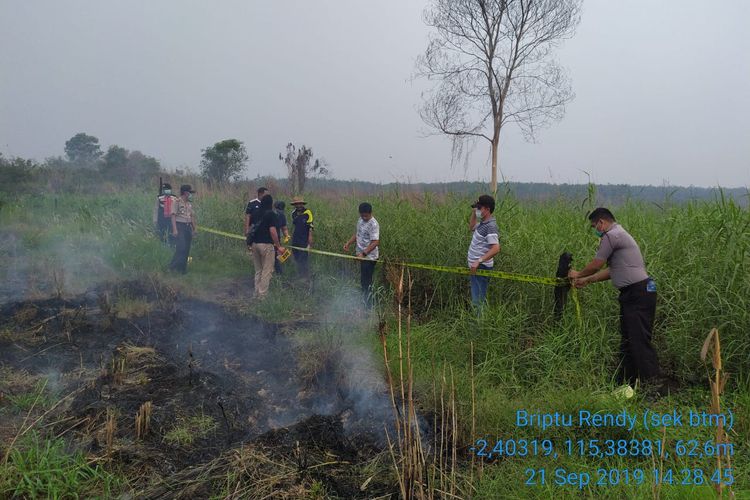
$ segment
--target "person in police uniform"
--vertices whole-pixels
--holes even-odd
[[[192,202],[193,195],[195,192],[190,185],[182,185],[180,189],[180,197],[173,203],[171,216],[172,234],[176,242],[175,252],[169,267],[170,270],[179,272],[183,274],[187,273],[187,265],[192,239],[197,230],[196,219],[193,211]]]
[[[639,246],[630,234],[618,223],[610,210],[600,207],[592,211],[588,217],[591,227],[600,238],[600,244],[595,257],[580,271],[571,270],[568,275],[573,281],[573,285],[580,288],[592,283],[609,280],[619,291],[621,341],[620,348],[620,364],[617,376],[617,382],[634,385],[637,379],[654,382],[661,375],[657,355],[652,344],[652,336],[656,307],[657,294],[655,282],[648,275]]]

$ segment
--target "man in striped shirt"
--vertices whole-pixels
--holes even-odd
[[[492,215],[495,207],[495,201],[493,197],[488,195],[482,195],[472,206],[472,210],[469,227],[473,234],[467,257],[468,265],[472,275],[470,279],[472,301],[475,306],[481,307],[486,300],[487,289],[490,277],[475,274],[477,269],[490,270],[494,265],[493,258],[500,250],[498,228],[495,219]]]

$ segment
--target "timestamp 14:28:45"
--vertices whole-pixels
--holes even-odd
[[[553,484],[559,486],[570,486],[582,489],[590,485],[604,487],[622,485],[641,485],[648,481],[654,484],[663,484],[689,486],[718,485],[731,486],[734,481],[732,468],[706,470],[699,468],[684,468],[680,469],[664,468],[645,469],[641,468],[624,469],[612,468],[600,468],[593,472],[569,470],[561,467],[549,471],[545,468],[536,469],[528,467],[525,471],[525,485],[530,486],[540,486],[548,484]]]

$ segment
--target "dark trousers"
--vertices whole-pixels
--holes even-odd
[[[364,302],[367,307],[372,307],[372,299],[373,291],[372,287],[374,271],[377,261],[373,260],[360,260],[361,276],[361,286]]]
[[[157,224],[157,233],[159,238],[162,242],[171,246],[175,246],[175,240],[171,233],[171,220],[163,217],[159,217]]]
[[[293,255],[300,276],[307,278],[309,275],[309,256],[308,252],[292,249]]]
[[[643,381],[660,376],[660,372],[657,355],[651,343],[655,315],[657,295],[655,291],[649,292],[646,288],[648,279],[622,288],[619,295],[620,311],[621,342],[620,349],[620,366],[617,376],[618,383],[634,383],[637,378]]]
[[[176,240],[175,252],[169,266],[170,270],[181,272],[183,274],[187,272],[187,262],[190,250],[192,239],[192,227],[187,223],[176,223],[178,233]]]

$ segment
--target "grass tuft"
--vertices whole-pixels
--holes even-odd
[[[218,425],[216,421],[212,416],[205,415],[190,417],[180,420],[178,424],[165,434],[164,439],[166,442],[173,446],[187,447],[191,446],[196,439],[201,439],[209,435]]]
[[[10,453],[7,463],[0,464],[0,498],[75,498],[95,496],[112,497],[122,490],[125,483],[121,478],[107,471],[101,465],[91,465],[81,453],[68,453],[65,442],[60,439],[43,439],[33,432]]]

